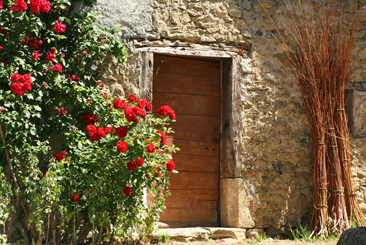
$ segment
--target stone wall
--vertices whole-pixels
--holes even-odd
[[[241,133],[243,144],[241,155],[241,176],[235,186],[243,186],[242,203],[246,208],[245,215],[248,222],[242,222],[242,228],[265,228],[285,233],[285,226],[294,226],[310,222],[312,206],[312,175],[310,161],[311,146],[309,128],[304,110],[301,94],[287,58],[279,45],[273,37],[275,30],[271,21],[257,0],[143,0],[132,18],[118,21],[126,26],[127,38],[160,39],[178,40],[199,43],[224,43],[228,45],[247,44],[252,45],[250,57],[241,59],[241,75],[239,80],[241,91],[240,105],[243,131]],[[360,57],[357,61],[353,82],[357,85],[351,95],[349,110],[352,120],[352,163],[358,199],[364,212],[366,212],[366,140],[364,136],[366,132],[366,89],[362,89],[366,73],[361,69],[366,68],[366,49],[361,49]],[[137,52],[128,64],[120,68],[110,66],[105,78],[113,83],[112,90],[120,94],[131,93],[138,94],[138,82],[140,69],[139,54]],[[285,34],[283,23],[289,23],[285,3],[280,0],[262,0],[263,5],[280,29]],[[322,0],[303,0],[305,10],[320,9]],[[103,6],[99,5],[99,10],[105,10],[109,7],[117,7],[101,0]],[[365,38],[366,22],[362,22],[361,38]],[[351,3],[356,1],[348,1],[345,10],[346,15],[352,8]],[[136,25],[136,13],[140,13],[142,24]],[[358,0],[357,5],[365,4],[365,0]],[[114,14],[108,14],[105,18],[115,18]],[[130,44],[131,52],[134,53],[134,47]],[[134,8],[126,7],[128,12]],[[360,44],[365,41],[360,39]]]

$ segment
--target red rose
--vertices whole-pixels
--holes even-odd
[[[161,173],[157,172],[155,172],[157,178],[160,178],[161,177]]]
[[[131,171],[135,169],[136,167],[136,162],[134,161],[130,161],[127,166]]]
[[[128,146],[126,142],[124,141],[119,141],[117,144],[117,151],[125,153],[128,149]]]
[[[44,13],[46,13],[50,11],[51,9],[51,3],[49,1],[45,0],[41,0],[41,11]]]
[[[171,113],[172,110],[170,106],[166,105],[164,106],[160,106],[157,111],[162,115],[166,115]]]
[[[154,146],[151,142],[147,145],[146,150],[147,148],[147,154],[152,154],[150,153],[154,152]]]
[[[146,99],[142,98],[141,97],[138,101],[138,106],[142,109],[144,109],[147,103]]]
[[[134,121],[137,125],[139,123],[139,119],[138,118],[134,118]]]
[[[56,56],[53,55],[51,51],[48,51],[45,57],[45,61],[52,62],[56,59]]]
[[[24,0],[19,0],[18,5],[19,3],[20,8],[23,12],[27,10],[27,5]]]
[[[12,73],[11,80],[12,81],[16,81],[20,80],[22,76],[17,73],[13,74]]]
[[[34,50],[34,55],[31,56],[31,59],[34,60],[39,60],[39,57],[42,55],[38,52],[41,52],[38,50]]]
[[[86,130],[90,135],[96,133],[97,129],[96,126],[92,125],[88,125],[86,128]]]
[[[87,113],[83,115],[82,120],[87,124],[92,124],[90,123],[95,122],[97,121],[97,117],[94,115],[92,115]]]
[[[0,10],[4,9],[3,8],[3,4],[1,0],[0,2]]]
[[[115,109],[121,109],[119,108],[126,109],[128,107],[128,103],[125,101],[120,99],[116,99],[113,101],[113,105]]]
[[[86,131],[89,133],[90,137],[88,138],[94,141],[97,141],[101,139],[103,137],[104,139],[109,132],[113,133],[113,129],[111,127],[101,128],[102,127],[97,128],[96,126],[92,125],[88,125],[86,128]]]
[[[72,194],[71,196],[71,200],[75,202],[79,202],[81,198],[80,199],[80,195],[76,195],[75,197],[75,194]]]
[[[80,199],[80,195],[77,195],[75,198],[75,202],[79,202],[81,198]]]
[[[26,75],[21,76],[21,82],[23,82],[25,84],[29,83],[30,85],[31,81],[31,76],[28,74],[24,74]]]
[[[47,68],[52,71],[56,71],[60,73],[61,75],[62,71],[62,67],[61,64],[58,63],[56,64],[52,67]]]
[[[58,153],[53,155],[54,156],[56,161],[59,162],[63,160],[64,158],[64,154],[62,153]],[[67,154],[66,155],[67,157]]]
[[[61,115],[67,114],[67,111],[63,108],[58,108],[58,114],[63,114]]]
[[[97,141],[101,139],[102,136],[100,135],[98,129],[96,132],[90,135],[89,139],[94,140],[92,141]]]
[[[172,110],[172,108],[170,106],[166,105],[159,107],[157,111],[162,115],[168,115],[168,114],[170,115],[170,119],[173,120],[177,117],[176,116],[174,110]]]
[[[86,56],[84,57],[88,57],[88,55],[86,51],[82,51],[82,54]]]
[[[86,101],[89,103],[92,103],[92,100],[87,99]]]
[[[137,164],[136,162],[137,166],[141,166],[139,167],[143,166],[144,161],[142,157],[141,157],[137,160]]]
[[[55,30],[57,33],[61,33],[65,32],[66,25],[61,22],[61,21],[59,22],[55,20]]]
[[[107,137],[106,136],[108,132],[109,131],[107,131],[103,128],[99,127],[98,129],[98,133],[101,137],[105,138],[103,137]]]
[[[3,28],[0,26],[0,33],[2,33]],[[0,11],[1,9],[1,5],[2,7],[1,3],[2,4],[0,0]]]
[[[132,188],[130,187],[126,187],[126,189],[125,187],[123,191],[125,195],[130,195],[132,192]]]
[[[19,5],[20,4],[15,4],[10,7],[12,11],[13,10],[15,12],[19,12],[21,9]]]
[[[172,160],[168,162],[167,165],[167,170],[171,171],[175,169],[176,165],[174,161]]]
[[[166,145],[167,145],[167,137],[165,133],[159,130],[154,133],[157,133],[161,135],[161,142],[159,143]]]
[[[145,118],[146,112],[139,108],[140,107],[135,106],[134,108],[133,106],[133,110],[135,114],[140,116],[141,118]]]
[[[129,123],[130,122],[133,121],[136,116],[132,108],[131,107],[127,107],[125,110],[125,117]]]
[[[25,88],[23,83],[19,82],[14,82],[11,87],[11,91],[15,94],[18,94],[16,95],[21,96],[27,92],[26,88]]]
[[[105,129],[104,127],[104,131],[107,133],[105,134],[109,133],[113,134],[113,128],[111,127],[106,127]]]
[[[129,98],[130,101],[132,102],[136,102],[137,99],[136,98],[134,95],[130,95]]]
[[[44,175],[39,179],[44,179],[42,178],[46,175],[48,171],[47,170],[43,170],[42,174]]]
[[[81,79],[75,75],[72,75],[71,78],[72,81],[77,81]]]
[[[116,134],[118,137],[122,138],[126,136],[128,132],[127,129],[127,127],[123,126],[119,126],[121,127],[115,128]]]
[[[176,115],[174,111],[173,110],[170,114],[169,118],[172,120],[176,119]]]

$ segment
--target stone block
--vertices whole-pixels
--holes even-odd
[[[262,229],[251,229],[247,230],[246,234],[246,238],[249,239],[255,239],[257,237],[262,235],[263,233],[264,235],[264,230]]]
[[[246,230],[244,229],[238,228],[234,228],[216,227],[212,228],[208,227],[209,228],[205,228],[211,232],[210,238],[214,239],[231,238],[239,240],[247,238],[246,237]]]
[[[221,225],[225,227],[248,228],[252,228],[255,226],[255,222],[253,221],[251,213],[249,208],[250,204],[250,200],[253,200],[254,198],[249,190],[250,188],[249,184],[244,182],[245,180],[238,178],[234,179],[221,179],[220,187],[221,189]]]
[[[155,236],[168,235],[170,236],[171,240],[183,242],[187,242],[197,240],[206,240],[210,238],[210,232],[208,229],[202,228],[168,228],[164,229],[160,229],[156,231],[153,235]]]

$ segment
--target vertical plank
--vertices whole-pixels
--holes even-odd
[[[139,90],[140,88],[139,96],[140,98],[144,98],[146,99],[150,102],[152,102],[153,96],[152,92],[153,90],[153,67],[154,57],[153,53],[147,52],[142,52],[141,55],[142,65],[140,77],[139,82]]]
[[[220,178],[226,178],[241,177],[240,163],[239,154],[241,153],[242,145],[240,133],[242,132],[241,127],[240,108],[238,103],[240,102],[240,95],[239,76],[241,74],[237,56],[230,59],[223,59],[222,61],[223,71],[229,71],[229,73],[224,72],[222,82],[222,120],[223,124],[221,129],[222,135],[220,157],[220,167],[221,171]]]

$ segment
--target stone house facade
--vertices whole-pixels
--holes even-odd
[[[290,64],[281,48],[273,37],[276,33],[273,25],[257,0],[98,0],[96,10],[102,13],[100,20],[103,25],[112,25],[117,22],[121,26],[126,44],[130,51],[131,56],[128,63],[117,67],[112,59],[106,62],[103,77],[111,92],[125,96],[133,94],[156,101],[159,95],[154,92],[154,85],[158,70],[165,61],[163,57],[205,62],[214,62],[219,70],[220,89],[219,100],[219,112],[220,121],[218,155],[219,163],[215,179],[217,183],[217,201],[214,205],[216,224],[223,227],[235,227],[249,229],[264,229],[268,232],[286,233],[286,227],[310,223],[312,208],[312,173],[310,161],[311,146],[309,129],[300,92]],[[366,82],[366,70],[366,50],[363,46],[366,38],[366,20],[360,31],[359,44],[361,48],[352,80],[353,86],[347,109],[350,120],[352,151],[353,177],[362,211],[366,212]],[[286,36],[286,31],[283,24],[288,22],[286,7],[283,0],[262,0],[263,5]],[[322,0],[302,0],[305,10],[317,9],[321,8]],[[366,4],[365,0],[348,0],[344,7],[345,15],[351,12],[353,3],[359,6]],[[176,220],[169,220],[171,226],[175,225],[200,224],[193,220]],[[182,177],[186,171],[193,177],[195,167],[190,166],[181,171]],[[206,185],[210,180],[206,184],[198,181],[196,185]],[[204,208],[200,200],[196,204]],[[182,197],[181,202],[190,197]]]

